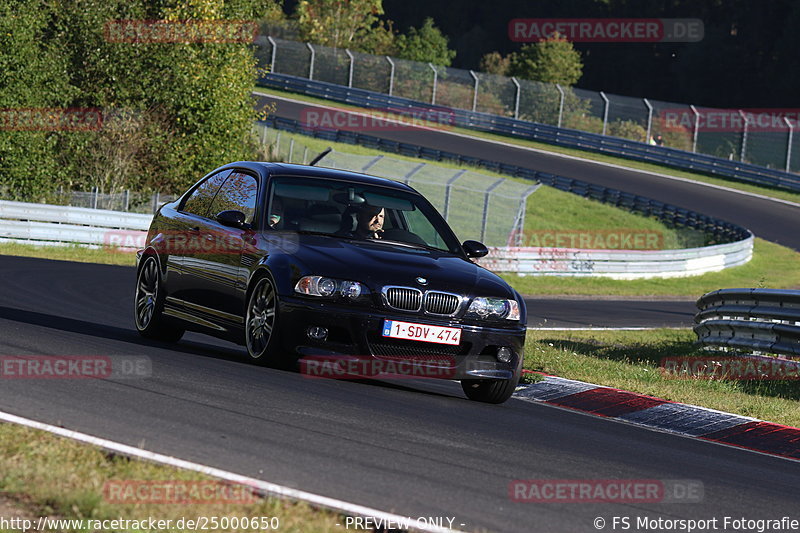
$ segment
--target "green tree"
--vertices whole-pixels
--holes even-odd
[[[157,3],[147,0],[41,0],[17,3],[13,0],[0,0],[0,77],[0,107],[87,107],[101,110],[106,119],[101,129],[88,131],[0,132],[1,187],[18,197],[48,188],[102,186],[105,190],[124,187],[179,191],[214,167],[230,161],[252,157],[256,147],[251,133],[253,120],[259,116],[250,93],[255,79],[255,62],[249,37],[257,19],[280,3],[275,0],[185,0]],[[143,38],[115,38],[108,26],[119,20],[168,21],[183,29],[184,38],[160,41]],[[218,33],[192,34],[192,28],[218,28]],[[236,21],[253,21],[253,26],[241,25]],[[46,184],[37,188],[30,183]]]
[[[58,134],[53,131],[31,129],[30,114],[27,119],[23,110],[66,108],[78,91],[69,84],[68,61],[64,52],[53,39],[49,25],[54,9],[51,3],[0,1],[0,195],[7,198],[18,199],[29,197],[40,198],[43,193],[53,190],[54,181],[62,174],[54,156]]]
[[[295,13],[297,17],[302,40],[336,48],[349,48],[360,50],[361,41],[368,38],[379,22],[379,16],[384,14],[382,0],[301,0],[297,5]]]
[[[552,83],[557,83],[568,86],[574,85],[581,78],[583,66],[580,53],[575,50],[571,42],[559,37],[522,46],[521,51],[513,53],[510,58],[508,75],[541,82]]]
[[[510,60],[509,56],[503,56],[500,52],[494,51],[484,55],[481,59],[480,64],[480,70],[487,73],[496,75],[505,76],[509,70]]]
[[[369,31],[364,33],[361,38],[360,42],[353,46],[354,49],[365,53],[377,55],[396,55],[396,49],[395,34],[392,21],[380,21]]]
[[[401,58],[409,60],[436,64],[449,67],[457,52],[448,48],[448,39],[434,24],[434,20],[429,17],[423,21],[423,25],[418,29],[413,27],[409,28],[407,35],[399,35],[396,39],[396,45],[397,55]]]

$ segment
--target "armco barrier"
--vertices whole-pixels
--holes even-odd
[[[137,245],[139,239],[143,243],[153,215],[85,208],[26,203],[0,200],[0,241],[35,242],[39,244],[56,244],[73,243],[91,245],[113,245],[124,246]]]
[[[728,243],[746,240],[753,235],[750,231],[740,226],[689,210],[641,196],[573,179],[516,166],[394,141],[351,131],[309,129],[297,121],[278,117],[268,119],[264,123],[268,126],[283,130],[333,141],[359,145],[409,156],[438,161],[446,160],[483,167],[493,171],[542,183],[558,189],[594,199],[647,216],[656,217],[671,226],[682,226],[700,230],[712,236],[717,243]]]
[[[800,291],[765,289],[723,289],[704,294],[696,303],[700,310],[696,316],[694,330],[698,337],[698,342],[705,345],[792,356],[800,356]]]
[[[439,106],[432,106],[428,103],[387,95],[380,93],[280,74],[264,74],[258,82],[264,86],[326,99],[367,108],[409,110],[432,109],[446,110],[456,126],[523,138],[560,146],[607,154],[638,161],[664,165],[684,170],[697,171],[750,183],[800,192],[800,176],[794,174],[746,163],[660,146],[655,146],[621,138],[596,134],[519,120],[495,115]]]
[[[697,248],[653,251],[619,250],[592,250],[557,248],[490,248],[489,255],[479,261],[481,265],[493,271],[514,273],[522,275],[590,276],[600,276],[619,279],[671,278],[698,275],[744,264],[752,258],[753,236],[731,243]]]

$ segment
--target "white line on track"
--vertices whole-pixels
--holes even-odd
[[[637,169],[621,165],[545,150],[497,140],[474,136],[466,134],[423,126],[414,126],[414,128],[438,132],[443,134],[534,152],[608,167],[678,181],[694,184],[738,194],[784,204],[793,207],[800,208],[800,203],[724,186],[646,170]],[[371,117],[375,115],[337,107],[314,103],[287,97],[253,91],[252,93],[261,96],[319,108],[341,111],[364,117]],[[381,120],[385,122],[408,125],[401,121],[382,116]]]
[[[0,421],[16,424],[44,431],[92,445],[121,454],[175,467],[198,472],[234,483],[245,485],[262,493],[286,499],[305,501],[315,506],[321,507],[355,516],[369,516],[396,524],[408,522],[415,525],[410,529],[421,531],[443,533],[457,531],[445,528],[419,523],[414,519],[327,497],[303,491],[192,462],[142,449],[75,431],[51,425],[0,411]]]

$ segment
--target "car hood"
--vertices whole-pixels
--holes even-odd
[[[499,276],[468,260],[449,253],[373,241],[361,241],[323,236],[300,234],[299,245],[294,251],[292,260],[306,276],[312,274],[362,282],[373,290],[388,285],[406,286],[465,294],[514,298],[514,291]],[[425,278],[427,285],[417,282],[418,277]]]

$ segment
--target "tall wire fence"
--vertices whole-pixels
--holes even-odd
[[[439,210],[458,236],[464,239],[477,239],[489,246],[519,245],[514,239],[522,239],[527,199],[538,187],[507,179],[494,177],[466,169],[455,169],[419,161],[406,161],[378,155],[361,155],[332,151],[319,162],[318,166],[366,173],[403,182],[417,189]],[[173,201],[178,196],[159,193],[141,193],[128,190],[116,193],[106,193],[95,188],[90,191],[55,191],[46,199],[49,204],[140,213],[154,213],[165,202]],[[318,154],[296,138],[258,124],[255,131],[264,145],[264,152],[272,160],[306,165]]]
[[[160,206],[177,198],[177,195],[163,194],[158,192],[152,193],[145,193],[126,190],[115,193],[106,193],[95,188],[89,191],[66,191],[62,189],[55,191],[45,199],[48,204],[90,208],[139,213],[155,213]]]
[[[364,89],[432,104],[470,110],[638,141],[656,143],[671,147],[788,171],[800,171],[800,137],[797,133],[797,110],[755,110],[715,109],[605,93],[393,58],[373,55],[261,35],[257,40],[257,57],[262,68],[270,68],[272,72]]]
[[[522,237],[528,196],[534,192],[538,186],[503,178],[494,177],[466,169],[450,168],[425,162],[401,160],[381,155],[359,155],[336,151],[332,151],[316,164],[318,166],[366,173],[406,183],[422,193],[439,211],[461,239],[477,239],[489,246],[501,246],[518,245],[514,240]],[[263,142],[273,146],[272,156],[286,163],[307,164],[318,154],[293,136],[259,125],[259,135]]]

